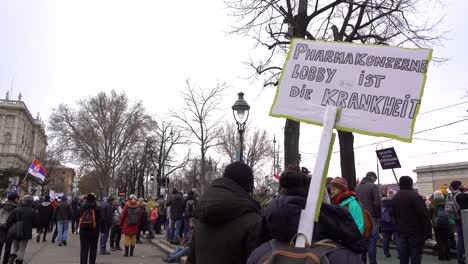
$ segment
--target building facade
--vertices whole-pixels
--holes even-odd
[[[48,193],[51,189],[56,193],[63,193],[66,195],[73,195],[73,183],[76,175],[74,169],[60,164],[61,163],[55,163],[53,164],[46,164],[50,171],[50,173],[47,180],[48,182],[46,186],[44,191]]]
[[[33,118],[26,105],[21,99],[21,94],[17,100],[9,100],[7,95],[6,99],[0,100],[0,169],[12,167],[17,168],[27,169],[34,159],[42,160],[44,157],[47,143],[47,139],[43,125],[39,118]]]
[[[417,175],[417,182],[418,190],[420,194],[426,196],[430,196],[436,190],[440,190],[441,186],[445,184],[449,185],[452,181],[456,180],[460,180],[464,186],[468,186],[468,162],[461,162],[457,163],[453,163],[436,165],[417,167],[414,171]]]

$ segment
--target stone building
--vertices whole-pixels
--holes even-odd
[[[4,100],[0,100],[0,169],[11,167],[27,169],[30,165],[34,159],[43,160],[47,143],[47,139],[43,125],[39,118],[33,118],[26,105],[21,99],[21,93],[17,100],[9,100],[8,94]]]
[[[46,165],[50,170],[48,178],[48,183],[45,187],[44,192],[48,192],[52,190],[56,193],[63,193],[66,195],[73,195],[73,182],[76,174],[74,169],[60,164],[61,163],[47,164]]]
[[[418,190],[420,194],[425,196],[429,196],[436,190],[440,190],[441,186],[445,184],[449,185],[451,181],[456,180],[460,180],[464,186],[468,186],[468,162],[461,162],[457,163],[453,163],[427,166],[417,167],[414,171],[417,175],[417,182]]]

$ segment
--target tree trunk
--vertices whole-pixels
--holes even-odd
[[[356,185],[356,172],[355,168],[354,147],[354,135],[350,132],[346,132],[338,130],[338,134],[340,147],[340,154],[341,172],[343,178],[347,179],[349,188],[350,190],[354,190]]]
[[[284,170],[290,165],[299,166],[299,144],[300,126],[299,122],[288,119],[287,118],[284,130]]]

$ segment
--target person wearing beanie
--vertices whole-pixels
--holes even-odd
[[[222,177],[214,180],[211,184],[201,196],[196,207],[194,216],[200,221],[194,231],[192,239],[192,249],[188,258],[189,263],[215,264],[228,262],[232,264],[245,264],[247,259],[250,254],[260,243],[258,240],[262,218],[260,212],[261,209],[259,203],[251,197],[254,185],[253,173],[250,167],[244,163],[240,162],[233,162],[226,167]]]
[[[397,250],[398,258],[400,254],[400,247],[399,238],[392,208],[393,204],[393,199],[395,195],[395,191],[391,189],[387,191],[387,196],[382,198],[382,216],[380,222],[380,230],[382,234],[383,240],[382,246],[384,254],[387,258],[391,257],[390,250],[390,241],[393,240]]]
[[[101,224],[100,230],[101,234],[100,239],[100,254],[103,255],[109,255],[110,253],[107,249],[107,244],[109,236],[113,221],[113,207],[112,203],[114,199],[112,196],[109,196],[107,200],[105,201],[99,206],[100,210],[101,219],[100,226]]]
[[[443,184],[441,187],[440,191],[441,191],[445,198],[447,197],[449,193],[448,192],[448,188],[447,184]]]
[[[433,200],[429,207],[429,216],[431,217],[432,227],[433,227],[437,244],[438,258],[441,261],[446,261],[450,260],[449,254],[450,252],[449,229],[449,219],[447,214],[445,211],[445,203],[444,194],[440,191],[435,191],[433,194]]]
[[[411,263],[417,264],[421,263],[422,253],[424,241],[432,236],[431,224],[424,200],[420,195],[413,190],[413,181],[411,177],[407,176],[402,176],[399,180],[400,191],[394,196],[392,208],[394,217],[400,237],[400,264],[408,264],[411,258]]]
[[[20,206],[12,210],[8,217],[6,224],[8,230],[13,227],[14,224],[16,227],[22,227],[22,237],[10,237],[6,238],[12,240],[12,248],[11,253],[9,257],[8,263],[22,264],[24,256],[29,240],[32,239],[32,230],[37,227],[37,211],[33,207],[34,200],[32,196],[26,194],[20,202]],[[18,221],[22,221],[22,225],[15,225]]]
[[[12,242],[11,240],[7,239],[7,232],[8,230],[5,225],[1,225],[3,226],[0,226],[0,257],[1,255],[2,250],[4,247],[3,262],[1,262],[7,264],[11,250]],[[0,215],[2,215],[2,219],[4,217],[8,217],[13,210],[18,207],[18,205],[19,195],[15,192],[10,192],[7,197],[7,201],[5,202],[0,210]]]
[[[170,224],[168,237],[170,242],[173,244],[179,244],[179,236],[182,235],[182,228],[183,216],[185,208],[185,201],[183,197],[182,193],[178,192],[177,189],[173,189],[173,194],[171,198],[167,203],[168,208],[170,205]]]
[[[381,221],[381,213],[382,207],[380,191],[378,185],[375,184],[377,177],[376,173],[372,171],[369,171],[356,188],[357,197],[361,203],[364,209],[368,211],[372,218],[373,230],[369,237],[368,256],[370,264],[377,264],[377,241],[379,237],[379,225]]]
[[[54,210],[50,201],[50,196],[46,196],[43,202],[39,204],[38,209],[39,221],[39,225],[37,229],[37,241],[39,244],[41,234],[43,234],[43,238],[42,241],[46,243],[46,237],[49,226],[52,219],[53,218]]]
[[[86,197],[80,209],[80,222],[79,226],[80,244],[80,264],[95,264],[97,255],[97,248],[100,230],[100,224],[101,218],[100,211],[97,205],[96,197],[93,193],[89,193]],[[92,216],[94,215],[94,220],[90,219],[92,221],[87,221],[89,215]]]
[[[330,181],[331,191],[332,204],[341,206],[348,209],[354,220],[362,235],[364,231],[364,217],[362,208],[356,197],[357,197],[356,193],[348,189],[348,184],[347,180],[341,177],[337,177]]]

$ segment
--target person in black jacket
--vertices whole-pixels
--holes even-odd
[[[70,205],[67,201],[67,197],[63,196],[61,200],[58,204],[55,210],[54,217],[57,223],[58,237],[58,246],[62,246],[67,245],[67,240],[69,223],[71,220],[73,216],[72,210]]]
[[[73,217],[71,222],[72,230],[72,234],[76,234],[78,233],[78,229],[80,214],[80,202],[78,197],[74,197],[70,204],[72,209]]]
[[[40,238],[42,232],[43,236],[43,237],[42,241],[45,242],[48,229],[50,222],[53,216],[54,210],[50,201],[50,196],[45,196],[45,198],[43,202],[39,204],[38,208],[39,220],[37,231],[37,242],[40,242]]]
[[[34,202],[32,196],[26,194],[21,201],[20,206],[14,209],[10,214],[7,221],[7,228],[9,229],[15,224],[20,221],[22,222],[22,237],[17,237],[13,238],[12,250],[9,259],[9,264],[22,264],[26,248],[29,241],[32,237],[32,230],[37,227],[38,218],[37,211],[32,208]]]
[[[107,243],[109,236],[110,230],[112,226],[113,220],[113,213],[114,209],[112,203],[114,199],[111,195],[107,200],[100,205],[101,225],[100,249],[100,254],[103,255],[108,255],[111,253],[106,250]]]
[[[4,245],[4,251],[3,260],[2,264],[7,264],[10,254],[12,244],[11,240],[7,239],[7,232],[8,230],[5,222],[4,226],[0,227],[0,255]],[[8,213],[8,216],[18,205],[19,195],[15,192],[13,192],[8,195],[7,199],[9,199],[2,206],[1,210],[6,211],[1,213]]]
[[[399,180],[400,191],[394,196],[392,208],[400,239],[400,264],[408,264],[410,259],[412,264],[417,264],[421,263],[422,253],[424,242],[426,239],[432,236],[432,228],[425,203],[421,196],[413,190],[413,181],[411,177],[407,176],[402,176]]]
[[[254,184],[252,169],[247,165],[241,162],[234,162],[226,167],[222,178],[214,180],[199,200],[195,213],[195,217],[200,221],[195,229],[193,235],[188,262],[194,264],[216,264],[221,263],[244,264],[250,254],[259,244],[259,234],[262,219],[260,213],[261,209],[259,203],[252,198],[250,194],[253,190]]]
[[[390,241],[393,239],[397,249],[398,256],[399,258],[400,250],[399,236],[398,234],[393,212],[392,206],[393,202],[393,198],[395,194],[395,190],[389,190],[387,196],[382,198],[382,215],[380,227],[383,239],[383,244],[382,248],[386,257],[391,257],[390,250],[389,252],[390,246]]]
[[[83,204],[80,209],[80,219],[81,219],[79,228],[80,238],[80,264],[95,264],[97,255],[97,247],[99,236],[100,230],[100,226],[99,224],[101,219],[99,207],[97,205],[96,197],[93,193],[87,194],[87,196]],[[94,215],[94,221],[90,223],[85,223],[84,219],[83,219],[85,215]]]
[[[181,234],[181,230],[183,218],[184,211],[185,209],[185,201],[184,201],[182,193],[179,192],[175,189],[173,192],[173,197],[168,201],[166,205],[170,207],[170,211],[171,225],[170,229],[174,232],[173,233],[169,235],[169,241],[170,239],[173,244],[179,244],[179,237]]]
[[[189,234],[190,228],[189,219],[194,217],[194,213],[196,208],[197,202],[198,202],[193,191],[190,191],[185,201],[184,218],[184,230],[183,234],[184,238]]]

